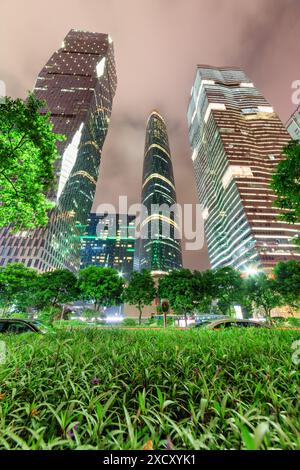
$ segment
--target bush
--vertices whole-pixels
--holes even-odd
[[[165,450],[167,443],[173,450],[282,449],[300,449],[298,366],[293,363],[291,344],[300,337],[298,331],[247,328],[238,330],[213,331],[196,329],[157,331],[85,328],[71,331],[61,330],[55,335],[9,335],[7,339],[7,362],[0,366],[1,402],[0,449],[55,450],[81,449],[108,450],[141,450],[151,439],[154,450]]]
[[[296,327],[300,327],[300,318],[296,318],[290,317],[286,319],[290,326]]]
[[[61,309],[57,307],[48,307],[46,308],[45,308],[38,313],[38,320],[46,324],[47,325],[52,325],[55,319],[55,318],[59,317],[61,313]]]
[[[135,320],[131,318],[125,318],[122,323],[123,326],[132,327],[136,326],[137,324],[136,320]]]

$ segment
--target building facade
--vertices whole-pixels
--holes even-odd
[[[128,278],[133,270],[134,255],[135,247],[135,216],[124,214],[99,214],[91,213],[89,217],[84,233],[81,237],[81,260],[80,265],[81,269],[90,266],[110,267],[116,269],[124,278]]]
[[[294,113],[292,115],[288,121],[286,125],[288,131],[293,140],[300,140],[300,107],[298,107]]]
[[[74,272],[79,269],[80,257],[80,237],[82,228],[84,228],[92,206],[99,171],[102,149],[108,128],[117,83],[112,39],[106,34],[94,33],[75,30],[71,30],[65,38],[60,49],[55,52],[39,74],[33,93],[47,104],[41,113],[49,113],[54,132],[65,135],[65,141],[57,143],[61,158],[56,163],[57,186],[48,196],[56,205],[49,215],[49,224],[44,228],[11,235],[8,227],[0,230],[0,265],[12,262],[21,262],[40,271],[45,271],[58,268],[67,268]]]
[[[277,219],[279,212],[273,205],[275,197],[270,187],[271,174],[282,157],[282,148],[290,141],[290,136],[271,106],[242,70],[235,68],[219,68],[203,65],[198,65],[188,109],[188,118],[189,134],[199,200],[203,207],[203,214],[210,261],[212,268],[216,268],[229,265],[242,271],[250,269],[262,269],[269,271],[277,262],[300,258],[292,239],[300,229]]]
[[[161,115],[154,110],[150,115],[148,120],[146,132],[143,172],[142,195],[142,205],[144,209],[141,219],[141,231],[139,265],[140,269],[148,269],[155,273],[165,273],[173,269],[182,268],[182,258],[180,238],[180,228],[176,206],[176,192],[170,151],[166,125]]]

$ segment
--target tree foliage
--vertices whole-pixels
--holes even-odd
[[[14,100],[8,97],[0,105],[0,182],[1,192],[0,215],[0,227],[11,225],[13,231],[33,228],[46,225],[48,220],[47,212],[53,205],[47,198],[46,193],[53,187],[55,180],[54,163],[58,156],[56,142],[64,138],[52,132],[53,127],[49,120],[49,115],[40,115],[39,110],[43,107],[44,103],[38,100],[35,96],[30,94],[26,102],[20,99]]]
[[[300,263],[294,260],[291,260],[287,262],[281,262],[276,265],[273,271],[275,276],[276,289],[281,295],[285,303],[293,307],[299,307],[300,303]]]
[[[60,269],[39,274],[31,288],[34,306],[44,309],[48,307],[58,307],[64,304],[79,299],[79,289],[77,285],[77,278],[73,273],[65,269]]]
[[[210,270],[203,272],[196,271],[192,272],[187,269],[173,271],[159,281],[159,298],[165,297],[169,299],[172,308],[176,311],[184,313],[192,313],[194,310],[206,313],[211,310],[212,303],[215,302],[220,313],[226,314],[230,313],[230,310],[234,303],[241,303],[244,297],[243,290],[243,283],[239,272],[229,267],[214,270]]]
[[[11,263],[3,267],[0,268],[0,305],[5,310],[13,306],[24,305],[28,305],[29,289],[35,281],[37,277],[37,272],[33,269],[27,267],[20,263]]]
[[[245,300],[243,280],[242,280],[240,272],[230,267],[224,267],[211,271],[212,278],[212,296],[217,302],[217,306],[221,313],[225,315],[230,314],[232,309],[233,305],[238,304],[243,304]]]
[[[253,276],[250,276],[244,280],[246,291],[246,295],[250,301],[254,304],[257,309],[262,308],[265,316],[268,321],[271,322],[271,310],[283,304],[282,296],[280,294],[277,290],[275,281],[264,273],[260,273]]]
[[[131,275],[129,283],[124,292],[123,299],[131,305],[134,305],[139,311],[139,324],[141,324],[141,321],[143,309],[146,305],[151,305],[156,295],[156,291],[153,278],[150,272],[146,270],[142,270],[141,272],[134,271]]]
[[[199,297],[199,293],[197,290],[197,280],[193,272],[187,269],[173,270],[167,275],[159,279],[159,283],[158,294],[160,299],[165,298],[169,300],[171,308],[176,312],[184,315],[186,319],[188,313],[192,313],[196,307]]]
[[[123,291],[123,279],[121,279],[117,271],[111,268],[105,268],[94,266],[89,266],[89,267],[82,269],[79,274],[78,286],[80,290],[82,299],[85,300],[92,301],[94,305],[95,310],[99,311],[100,307],[115,305],[121,303],[121,298]]]
[[[290,223],[295,223],[300,222],[300,142],[296,141],[291,141],[283,150],[284,159],[279,163],[273,176],[271,185],[277,197],[275,201],[275,205],[284,211],[280,216],[284,220]]]

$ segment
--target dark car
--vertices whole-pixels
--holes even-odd
[[[30,333],[35,333],[44,334],[48,332],[48,328],[40,322],[34,320],[12,319],[0,319],[0,333],[13,334],[18,334],[32,332]]]
[[[222,319],[200,325],[198,325],[204,328],[211,329],[217,329],[243,327],[263,327],[268,328],[269,326],[264,322],[259,322],[254,320],[248,319],[234,319],[228,318],[226,319]]]

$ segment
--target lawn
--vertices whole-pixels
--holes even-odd
[[[135,331],[82,329],[70,332],[62,330],[56,334],[42,335],[27,334],[0,338],[5,340],[8,353],[6,363],[0,366],[0,449],[149,449],[300,449],[300,415],[299,378],[300,366],[292,362],[292,342],[300,338],[299,332],[256,329],[213,331],[190,330],[186,331]]]

